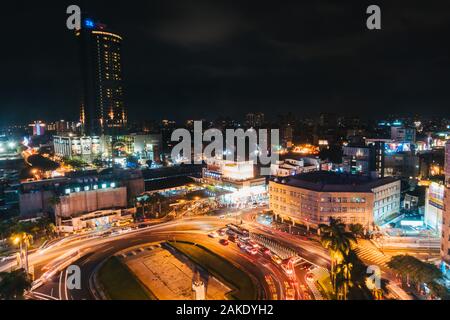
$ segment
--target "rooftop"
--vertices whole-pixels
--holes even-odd
[[[274,178],[270,181],[313,191],[328,192],[370,192],[375,188],[394,182],[398,181],[398,179],[389,177],[379,179],[363,176],[352,175],[344,173],[337,173],[325,171],[320,171],[318,172],[314,172],[302,174],[296,176],[283,178]]]

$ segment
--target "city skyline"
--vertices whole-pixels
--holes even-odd
[[[45,0],[28,4],[7,2],[2,8],[2,37],[0,91],[0,300],[56,301],[113,300],[112,308],[120,310],[120,301],[137,300],[170,314],[214,318],[220,315],[293,317],[288,307],[301,308],[307,301],[450,300],[450,123],[448,86],[450,73],[448,5],[402,0],[386,3],[329,0],[282,2],[201,0],[191,3],[180,0],[131,1],[116,3],[104,0],[60,1],[56,4]],[[332,306],[335,315],[349,312],[339,308]],[[297,300],[300,304],[282,303]]]
[[[384,5],[382,30],[371,32],[365,28],[365,7],[362,3],[354,6],[322,2],[312,5],[299,4],[284,6],[274,15],[270,6],[262,3],[257,11],[245,4],[237,6],[221,2],[208,3],[200,2],[193,6],[174,1],[170,3],[157,2],[148,7],[144,5],[137,11],[130,5],[107,6],[102,0],[94,3],[80,1],[79,6],[86,12],[124,36],[123,53],[125,100],[131,120],[173,118],[177,119],[206,118],[211,114],[235,117],[248,112],[262,112],[272,116],[274,111],[308,116],[312,111],[327,112],[338,110],[345,114],[357,113],[361,105],[370,117],[375,110],[387,111],[394,110],[401,113],[439,114],[443,116],[449,103],[445,88],[449,75],[442,67],[448,59],[444,38],[449,26],[442,13],[445,9],[432,4],[425,7],[410,3],[406,11],[401,3]],[[25,18],[32,13],[40,18],[40,29],[47,30],[36,39],[20,40],[8,34],[5,40],[10,49],[2,51],[1,58],[8,61],[1,87],[3,100],[1,114],[2,122],[14,122],[24,117],[29,121],[41,117],[56,119],[70,119],[80,109],[82,88],[77,45],[72,32],[64,28],[66,2],[53,7],[45,2],[23,8],[11,4],[10,13],[2,22],[15,27],[19,34],[26,34],[27,24],[15,24],[21,16]],[[18,83],[30,92],[26,97],[17,94]],[[21,111],[16,114],[10,113],[11,109]]]

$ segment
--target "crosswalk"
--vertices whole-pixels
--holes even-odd
[[[388,268],[387,263],[391,260],[391,256],[383,253],[371,243],[367,241],[359,243],[355,250],[359,258],[364,262],[371,265],[376,265],[382,268]]]

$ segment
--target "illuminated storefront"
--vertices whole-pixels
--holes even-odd
[[[268,200],[267,192],[266,177],[256,178],[255,179],[253,162],[236,162],[217,159],[211,159],[207,161],[207,167],[203,171],[203,182],[207,184],[213,185],[217,188],[231,192],[220,197],[221,203],[228,206],[241,207],[245,207],[249,205],[253,205],[255,202],[259,204],[264,203]]]

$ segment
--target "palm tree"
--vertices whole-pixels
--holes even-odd
[[[353,264],[350,260],[348,255],[343,258],[341,263],[336,267],[336,290],[338,298],[345,300],[347,300],[349,288],[353,286],[352,276]]]
[[[148,208],[151,206],[152,209],[150,211],[150,215],[153,211],[153,204],[152,197],[146,197],[144,200],[144,214],[146,218],[149,212]]]
[[[359,224],[350,224],[349,227],[350,232],[351,232],[357,237],[363,237],[364,235],[364,229],[363,225]]]
[[[138,216],[138,210],[137,210],[138,208],[142,208],[142,216],[144,219],[145,215],[145,200],[143,199],[139,200],[136,201],[136,216]]]
[[[5,300],[12,300],[23,299],[24,293],[31,288],[32,282],[27,273],[23,269],[19,269],[9,273],[3,272],[5,273],[0,273],[0,299]]]
[[[33,242],[33,237],[31,234],[24,232],[19,232],[21,233],[17,233],[12,236],[13,241],[20,246],[20,257],[24,256],[22,250],[26,251],[25,252],[24,254],[25,256],[25,269],[27,273],[28,271],[28,249],[31,245]],[[24,250],[23,248],[24,245]]]
[[[351,232],[347,232],[345,224],[338,219],[330,218],[330,222],[329,225],[321,225],[319,226],[321,233],[321,243],[323,247],[329,250],[331,261],[331,280],[333,287],[333,289],[336,293],[336,270],[337,266],[343,262],[345,256],[348,256],[352,248],[352,244],[357,243],[356,237]]]
[[[24,294],[25,290],[29,289],[31,285],[31,281],[27,283],[28,277],[26,273],[23,269],[19,269],[11,272],[0,272],[0,300],[7,300],[22,299]]]
[[[56,209],[57,208],[61,209],[61,198],[59,196],[55,196],[51,198],[49,202],[52,207],[55,214],[55,216],[57,216]]]

